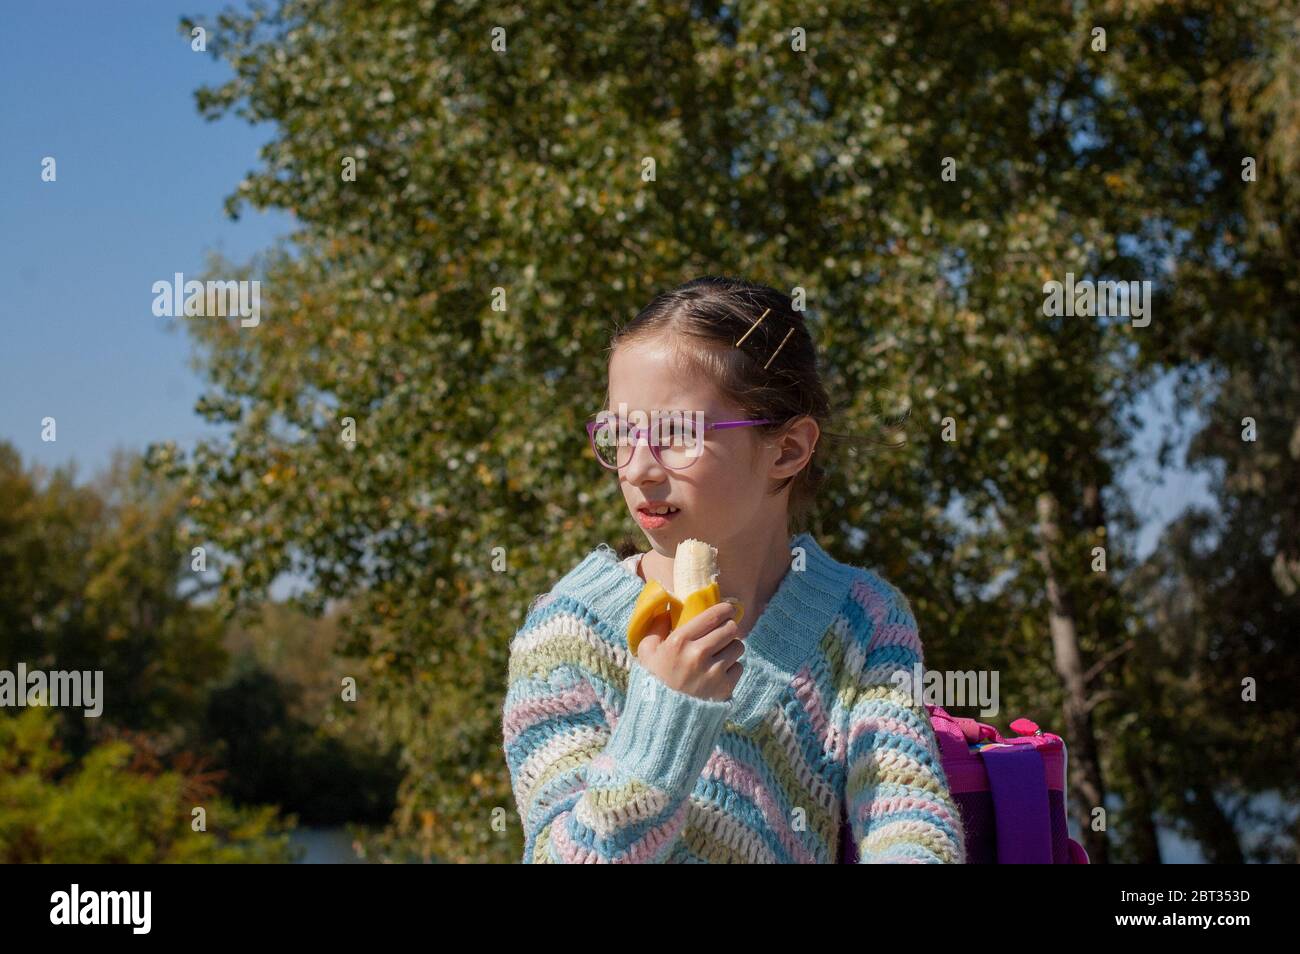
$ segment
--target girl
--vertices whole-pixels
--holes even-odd
[[[651,547],[620,562],[608,546],[599,545],[533,604],[512,642],[503,723],[505,754],[525,838],[525,863],[777,862],[832,863],[843,857],[862,862],[962,863],[964,835],[926,712],[892,677],[922,662],[922,648],[906,598],[874,572],[836,561],[805,531],[791,537],[789,525],[803,521],[823,474],[816,448],[830,412],[812,341],[790,298],[766,286],[708,276],[658,296],[611,341],[606,409],[587,423],[592,452],[618,479],[630,513]],[[630,654],[625,633],[634,602],[648,579],[671,589],[676,544],[691,537],[717,548],[720,588],[730,598],[672,630],[665,619]],[[663,415],[646,433],[619,428],[616,414],[643,428],[654,411]]]

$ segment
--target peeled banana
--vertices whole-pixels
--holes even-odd
[[[722,600],[718,582],[717,549],[704,542],[694,539],[680,541],[675,553],[673,575],[673,589],[676,594],[686,594],[680,599],[667,592],[658,581],[648,580],[642,589],[634,606],[627,633],[629,649],[635,655],[640,642],[656,619],[666,614],[670,619],[670,632]],[[743,608],[737,602],[736,621],[743,615]]]

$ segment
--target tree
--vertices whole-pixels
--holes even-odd
[[[73,762],[56,741],[56,719],[50,708],[36,707],[0,716],[0,828],[0,862],[7,864],[56,863],[283,863],[293,859],[283,823],[273,806],[240,808],[221,798],[211,780],[201,772],[187,773],[160,768],[151,751],[119,738],[97,744],[80,760]],[[203,808],[203,829],[196,830],[195,808]]]
[[[1295,860],[1300,839],[1286,812],[1259,817],[1258,795],[1268,792],[1290,807],[1300,795],[1294,782],[1300,719],[1292,689],[1299,675],[1290,643],[1300,616],[1300,491],[1300,384],[1295,371],[1300,353],[1300,198],[1294,185],[1300,164],[1300,64],[1296,60],[1297,22],[1294,3],[1262,2],[1240,10],[1249,28],[1232,44],[1226,39],[1240,28],[1226,28],[1182,49],[1193,82],[1184,86],[1200,134],[1193,153],[1202,180],[1179,225],[1187,237],[1172,267],[1166,320],[1143,340],[1142,361],[1176,371],[1181,419],[1198,428],[1187,453],[1188,465],[1209,472],[1213,508],[1195,508],[1170,525],[1141,574],[1137,605],[1156,631],[1138,698],[1161,698],[1161,708],[1143,705],[1147,723],[1121,736],[1139,773],[1149,775],[1151,799],[1215,861]]]
[[[1132,432],[1132,399],[1155,377],[1129,316],[1046,316],[1043,284],[1070,274],[1096,281],[1159,277],[1170,225],[1189,219],[1205,169],[1193,161],[1200,104],[1179,82],[1210,83],[1249,47],[1253,24],[1216,19],[1213,4],[1143,5],[1032,3],[832,4],[814,18],[794,3],[738,13],[731,5],[663,3],[611,23],[602,9],[560,2],[491,8],[413,1],[372,8],[328,0],[289,0],[210,24],[211,50],[234,68],[230,82],[197,93],[201,113],[275,123],[275,136],[227,205],[290,209],[302,224],[291,243],[242,268],[215,261],[212,273],[263,280],[266,318],[254,329],[218,319],[191,324],[210,387],[198,410],[230,433],[185,455],[160,445],[153,459],[184,477],[196,532],[224,555],[223,599],[228,608],[257,601],[282,571],[310,577],[309,606],[348,599],[348,652],[370,659],[361,690],[379,700],[408,770],[389,846],[421,845],[450,860],[518,857],[518,832],[503,839],[488,818],[511,805],[497,726],[508,639],[530,601],[597,541],[620,537],[625,519],[615,485],[588,459],[580,424],[602,393],[610,319],[629,317],[663,287],[702,273],[738,273],[806,295],[832,392],[844,396],[843,429],[870,432],[888,395],[910,408],[907,448],[837,460],[813,529],[832,553],[881,567],[913,597],[932,667],[1006,669],[1014,706],[1064,712],[1077,814],[1093,860],[1106,861],[1109,839],[1087,825],[1107,795],[1106,749],[1123,706],[1124,656],[1137,637],[1133,598],[1124,588],[1136,518],[1114,487]],[[1098,50],[1094,27],[1114,22],[1125,41]],[[1192,65],[1187,43],[1225,52]],[[1115,570],[1092,570],[1099,545]]]
[[[170,734],[177,738],[194,727],[203,709],[205,686],[220,678],[228,660],[220,644],[222,624],[216,613],[193,598],[203,578],[190,570],[189,554],[181,538],[182,501],[177,487],[130,455],[118,454],[106,472],[91,483],[77,484],[72,468],[26,472],[13,446],[0,443],[0,486],[12,506],[0,521],[0,664],[10,670],[21,660],[31,669],[102,670],[105,690],[103,724]],[[63,721],[64,742],[76,753],[88,746],[95,722],[78,716]]]

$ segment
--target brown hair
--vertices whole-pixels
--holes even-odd
[[[660,294],[612,336],[608,352],[630,342],[661,338],[670,342],[685,373],[702,374],[714,383],[721,395],[741,408],[746,418],[766,418],[774,423],[746,428],[764,438],[782,433],[797,417],[812,416],[821,428],[821,436],[806,466],[773,489],[774,496],[790,486],[789,516],[795,533],[804,529],[826,475],[824,442],[855,442],[849,435],[831,433],[827,426],[835,414],[819,371],[815,345],[801,313],[794,308],[792,298],[770,287],[736,278],[704,276]]]

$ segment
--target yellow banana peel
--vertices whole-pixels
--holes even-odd
[[[640,643],[656,620],[668,615],[670,632],[722,600],[717,580],[716,549],[698,540],[684,540],[678,546],[674,561],[674,590],[687,593],[684,599],[679,599],[666,591],[658,581],[650,580],[644,585],[634,605],[627,632],[628,647],[635,656]],[[744,608],[736,601],[736,622],[742,618]]]

